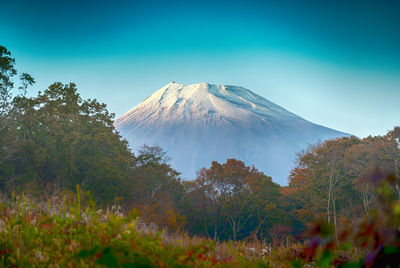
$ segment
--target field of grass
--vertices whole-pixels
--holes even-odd
[[[230,243],[215,243],[209,240],[198,238],[191,238],[185,235],[172,234],[159,230],[154,226],[141,223],[134,210],[128,215],[122,215],[120,208],[116,205],[104,210],[96,209],[92,203],[82,208],[78,197],[73,200],[61,200],[54,199],[45,204],[30,202],[23,196],[13,197],[12,202],[2,202],[0,208],[0,254],[1,266],[6,267],[103,267],[222,267],[265,267],[267,262],[255,254],[254,249],[248,249],[243,245],[234,245]]]
[[[56,197],[45,203],[33,202],[23,195],[17,196],[13,195],[12,200],[0,203],[0,267],[7,267],[335,267],[369,267],[360,262],[364,253],[355,247],[347,246],[333,249],[333,240],[325,239],[325,242],[318,242],[316,247],[297,243],[292,243],[274,248],[260,242],[216,242],[203,238],[193,237],[180,233],[170,233],[165,230],[158,230],[155,225],[142,223],[135,210],[125,215],[121,212],[121,208],[116,204],[104,210],[97,209],[89,197],[82,203],[81,194],[69,194],[60,199]]]

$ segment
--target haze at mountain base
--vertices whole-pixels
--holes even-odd
[[[182,177],[186,179],[193,179],[200,168],[210,166],[212,160],[223,162],[228,158],[235,158],[243,161],[248,165],[252,165],[272,177],[274,181],[282,185],[286,185],[289,173],[294,165],[296,153],[319,141],[350,135],[338,131],[314,124],[290,112],[243,87],[214,85],[203,83],[188,85],[171,82],[157,91],[138,105],[116,120],[115,125],[123,137],[127,139],[131,149],[135,150],[144,143],[151,145],[158,145],[165,149],[171,158],[171,164],[177,171],[182,172]]]

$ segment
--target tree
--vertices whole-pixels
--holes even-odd
[[[226,227],[224,218],[222,214],[223,212],[223,206],[226,196],[225,192],[226,188],[219,179],[218,175],[222,166],[214,160],[210,169],[203,168],[199,170],[196,178],[193,183],[187,183],[186,185],[189,201],[188,203],[193,203],[193,211],[189,206],[186,210],[185,214],[192,215],[196,222],[198,219],[202,224],[203,229],[206,235],[214,239],[215,241],[221,238],[221,233],[223,233]]]
[[[317,191],[314,190],[314,185],[315,178],[313,174],[312,166],[308,167],[301,167],[297,166],[290,172],[289,179],[289,184],[287,187],[283,187],[281,191],[287,204],[288,209],[293,216],[297,219],[304,223],[304,224],[313,220],[316,216],[320,215],[322,208],[322,203],[320,195]]]
[[[254,167],[252,168],[248,167],[241,161],[233,159],[228,159],[226,163],[222,165],[222,173],[217,175],[224,186],[224,193],[226,201],[223,208],[226,212],[226,216],[231,229],[233,241],[236,241],[239,232],[243,230],[247,223],[254,214],[254,203],[253,196],[251,193],[250,185],[248,182],[248,176],[257,172],[258,172]]]
[[[83,100],[77,92],[76,86],[72,83],[66,85],[56,82],[42,93],[40,91],[37,97],[31,98],[22,97],[17,100],[21,108],[21,119],[17,128],[19,137],[23,137],[23,142],[19,154],[20,160],[14,162],[14,178],[13,183],[8,186],[13,188],[18,187],[32,190],[36,185],[38,192],[43,193],[55,185],[61,189],[74,189],[76,184],[80,184],[82,189],[91,191],[98,203],[103,204],[111,202],[116,196],[129,197],[129,173],[133,164],[132,153],[128,150],[126,141],[122,141],[113,126],[113,115],[108,112],[105,105],[93,100]]]
[[[139,149],[139,154],[135,161],[135,167],[133,170],[133,178],[136,184],[142,186],[139,193],[142,204],[149,204],[168,195],[169,199],[173,199],[174,198],[172,189],[180,184],[179,172],[175,171],[168,163],[169,159],[166,155],[165,151],[159,146],[149,146],[145,144]]]
[[[387,159],[390,164],[388,168],[386,168],[385,172],[392,173],[397,178],[393,185],[392,190],[395,195],[400,200],[400,127],[396,127],[390,131],[383,137],[383,142],[387,145],[382,148]]]
[[[380,138],[372,137],[371,136],[361,140],[361,142],[350,147],[345,154],[345,167],[348,171],[349,176],[354,177],[354,187],[358,190],[361,195],[364,212],[368,215],[370,210],[374,205],[376,193],[375,192],[374,186],[370,184],[368,177],[369,173],[379,168],[383,165],[382,158],[379,153],[383,145]]]
[[[139,150],[139,154],[135,159],[135,165],[131,172],[131,178],[133,186],[131,195],[134,196],[131,206],[139,207],[140,214],[147,222],[151,222],[161,226],[165,226],[171,229],[176,230],[181,229],[186,219],[180,215],[178,206],[183,195],[184,190],[179,177],[180,173],[174,170],[168,163],[169,159],[166,155],[165,151],[159,146],[149,146],[145,144]]]
[[[264,234],[268,233],[260,231],[262,227],[266,228],[271,221],[276,215],[278,205],[276,203],[279,198],[279,185],[272,182],[271,178],[266,176],[253,167],[248,167],[241,161],[233,159],[229,159],[223,164],[213,161],[209,169],[204,168],[199,171],[196,180],[185,183],[188,201],[186,203],[191,205],[186,209],[185,213],[189,218],[189,222],[199,222],[201,227],[196,229],[192,227],[191,230],[203,230],[204,233],[215,240],[232,238],[235,242],[238,238],[248,236],[253,233],[257,236],[260,232]]]
[[[11,52],[4,47],[0,45],[0,145],[1,143],[0,152],[0,174],[5,172],[4,168],[6,167],[5,163],[9,160],[14,157],[20,140],[17,138],[15,133],[16,129],[16,125],[19,119],[19,111],[18,107],[14,101],[15,97],[18,96],[24,95],[28,86],[34,84],[34,80],[28,73],[21,73],[18,81],[20,85],[18,89],[15,89],[15,83],[14,78],[18,75],[18,71],[15,68],[15,59],[11,57]]]
[[[339,139],[329,140],[321,144],[313,145],[298,155],[298,163],[296,168],[291,174],[289,186],[294,187],[303,184],[299,189],[304,190],[301,195],[306,198],[312,198],[314,209],[321,212],[322,209],[321,204],[325,204],[325,213],[328,223],[332,221],[335,227],[337,227],[338,203],[341,200],[351,201],[354,190],[352,177],[348,176],[345,166],[345,153],[350,147],[360,142],[356,137],[344,137]]]
[[[289,222],[285,215],[284,209],[281,205],[281,200],[282,196],[280,193],[281,188],[277,183],[272,182],[272,178],[267,176],[261,172],[252,172],[247,176],[246,181],[249,186],[253,210],[253,219],[251,219],[252,226],[250,226],[251,232],[257,240],[265,238],[270,234],[269,230],[276,224],[280,223],[286,226]]]

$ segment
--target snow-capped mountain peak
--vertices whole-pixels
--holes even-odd
[[[174,82],[171,82],[157,91],[140,104],[118,119],[117,125],[134,117],[137,119],[139,115],[142,119],[151,120],[162,116],[165,120],[183,120],[188,117],[192,119],[203,120],[205,115],[216,118],[220,117],[241,120],[248,120],[250,116],[257,117],[267,117],[271,119],[285,119],[285,117],[302,121],[303,119],[270,102],[258,95],[242,87],[232,86],[213,85],[206,83],[200,83],[189,85],[185,85]]]
[[[244,161],[250,165],[254,164],[258,168],[274,178],[278,183],[285,184],[288,173],[293,164],[295,153],[305,148],[309,144],[322,140],[347,135],[312,123],[292,113],[243,87],[202,83],[187,85],[171,82],[154,93],[138,105],[116,120],[115,126],[129,142],[133,150],[144,143],[161,145],[171,157],[173,166],[187,178],[193,178],[196,170],[204,166],[209,166],[212,160],[224,161],[228,158],[236,158]]]

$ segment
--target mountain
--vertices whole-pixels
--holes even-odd
[[[275,182],[285,186],[290,171],[294,165],[295,154],[311,144],[328,139],[349,135],[344,133],[312,123],[292,113],[245,88],[236,86],[225,86],[202,83],[187,85],[171,82],[157,91],[138,105],[116,120],[115,126],[122,136],[127,139],[132,149],[136,149],[143,144],[158,145],[165,149],[171,158],[171,163],[174,168],[182,173],[183,177],[189,179],[195,178],[196,171],[202,167],[209,167],[214,159],[223,163],[228,158],[240,159],[249,165],[253,165],[257,168],[273,178]]]

